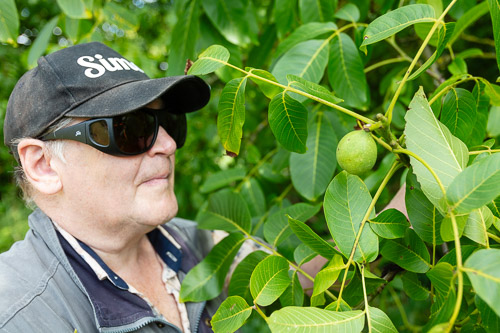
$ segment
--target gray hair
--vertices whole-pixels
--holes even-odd
[[[36,206],[34,200],[35,190],[27,178],[23,167],[20,162],[15,168],[14,173],[14,177],[17,185],[22,189],[23,199],[28,207],[33,208]],[[64,153],[66,140],[50,140],[45,142],[45,148],[49,156],[58,158],[60,160],[64,163],[66,163]],[[68,126],[74,122],[75,118],[62,118],[47,129],[46,133],[52,132]],[[21,141],[29,138],[20,138],[12,141],[14,147],[17,147]]]

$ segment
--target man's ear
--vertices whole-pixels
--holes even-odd
[[[43,141],[34,139],[23,139],[18,145],[18,154],[27,179],[36,190],[44,194],[50,195],[59,192],[62,188],[62,183],[59,175],[56,169],[53,168],[53,162],[48,153]]]

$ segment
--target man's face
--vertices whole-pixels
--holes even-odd
[[[69,209],[77,210],[80,216],[90,218],[89,224],[100,223],[106,223],[108,227],[143,226],[152,227],[168,221],[176,215],[178,209],[177,202],[174,192],[174,171],[176,143],[161,126],[156,141],[150,150],[142,154],[128,157],[119,157],[106,154],[87,145],[74,141],[68,141],[65,150],[64,155],[67,163],[62,166],[61,178],[63,186],[62,193]]]

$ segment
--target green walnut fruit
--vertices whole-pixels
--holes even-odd
[[[377,147],[375,142],[369,133],[362,130],[357,130],[347,134],[342,138],[338,144],[336,154],[337,160],[340,166],[346,171],[352,174],[360,175],[373,168],[377,158]]]

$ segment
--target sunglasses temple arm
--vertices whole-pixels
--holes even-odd
[[[78,141],[83,143],[87,143],[87,127],[85,121],[68,127],[62,128],[53,132],[47,134],[42,137],[42,140],[69,139],[70,140]]]

